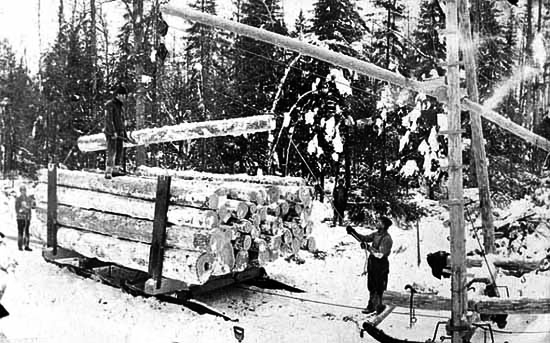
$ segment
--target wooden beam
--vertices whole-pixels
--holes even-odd
[[[479,192],[479,196],[484,237],[484,249],[486,253],[491,254],[495,252],[493,219],[492,210],[487,163],[481,117],[479,113],[472,111],[470,113],[472,136],[472,147]],[[459,24],[461,35],[463,42],[461,46],[464,62],[466,78],[466,82],[469,98],[475,102],[479,102],[479,95],[477,79],[476,54],[476,49],[472,38],[468,0],[458,0],[459,4],[459,17],[461,20]]]
[[[48,173],[47,196],[47,247],[52,247],[54,256],[57,252],[57,166],[53,163],[48,164]]]
[[[155,208],[151,246],[149,256],[149,274],[154,281],[156,281],[156,288],[159,289],[161,285],[163,260],[164,260],[164,253],[166,238],[167,214],[169,205],[171,176],[159,176],[156,195]]]
[[[125,142],[123,147],[132,147],[167,142],[224,136],[238,136],[244,134],[248,134],[269,131],[275,129],[275,121],[273,115],[261,115],[247,117],[201,122],[193,122],[157,128],[143,129],[132,132],[131,136],[136,140],[137,144],[133,144]],[[104,133],[78,137],[78,146],[80,150],[85,152],[106,150],[106,141]]]
[[[457,0],[447,0],[446,26],[447,64],[447,71],[448,119],[449,183],[449,196],[451,259],[451,326],[457,328],[467,325],[466,317],[467,307],[466,275],[465,232],[463,194],[462,151],[461,123],[459,61],[459,42]],[[452,331],[452,343],[461,343],[465,332],[457,330]]]
[[[490,260],[494,265],[495,267],[510,271],[521,271],[527,273],[537,270],[543,260],[512,259],[508,258],[501,258],[497,257]],[[484,267],[486,262],[481,258],[471,258],[469,257],[466,262],[468,267]]]
[[[386,70],[375,65],[355,58],[320,47],[289,37],[221,18],[186,7],[179,7],[172,5],[163,6],[162,11],[166,14],[220,28],[294,51],[298,52],[306,56],[310,56],[343,68],[347,68],[368,76],[391,83],[398,86],[426,94],[435,97],[442,102],[447,103],[446,92],[446,87],[436,84],[408,79],[399,74]],[[462,103],[464,110],[474,111],[490,121],[500,126],[511,133],[544,150],[550,151],[550,141],[529,131],[521,126],[493,111],[485,109],[480,105],[465,98]]]

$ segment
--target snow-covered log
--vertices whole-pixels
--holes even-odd
[[[58,203],[63,205],[95,210],[104,212],[121,214],[141,219],[153,220],[154,216],[155,202],[104,193],[63,187],[57,187],[57,193]],[[218,226],[218,217],[215,211],[179,206],[170,206],[167,215],[169,223],[180,225],[187,225],[204,228],[212,228]],[[40,184],[37,188],[37,199],[42,202],[46,202],[46,185]]]
[[[505,270],[520,271],[527,273],[538,269],[542,260],[515,259],[498,257],[492,257],[491,260],[495,267],[500,268]],[[466,263],[468,267],[485,267],[485,261],[481,258],[467,257]]]
[[[105,193],[147,200],[155,200],[156,194],[157,182],[157,178],[147,177],[125,176],[109,179],[105,179],[103,173],[98,173],[57,169],[57,185],[71,188],[84,189]],[[173,179],[171,182],[170,195],[170,201],[175,204],[186,206],[204,207],[214,209],[218,208],[219,197],[215,192],[219,187],[216,185],[211,185],[207,183],[200,183],[184,180]],[[47,183],[47,170],[42,168],[39,172],[39,181],[43,183]]]
[[[189,180],[201,180],[211,182],[236,182],[258,184],[280,186],[305,186],[306,184],[305,179],[298,177],[283,177],[267,175],[261,176],[253,176],[246,174],[229,174],[213,173],[199,172],[190,170],[184,171],[175,170],[153,167],[139,166],[136,172],[138,175],[149,176],[169,175],[176,179]]]
[[[142,129],[131,133],[132,138],[136,140],[137,144],[124,143],[124,147],[130,147],[185,140],[214,137],[227,136],[238,136],[244,134],[249,134],[268,131],[275,129],[275,121],[273,115],[261,115],[255,116],[236,118],[231,119],[184,123],[176,125],[157,128]],[[85,152],[106,150],[106,141],[104,133],[78,137],[78,146],[80,150]]]
[[[59,205],[57,211],[57,224],[64,226],[94,232],[123,239],[150,244],[152,240],[153,223],[152,221],[123,216],[111,213],[107,213],[91,210]],[[190,250],[205,251],[211,251],[211,247],[219,244],[215,241],[220,238],[214,234],[215,229],[206,229],[188,226],[177,226],[171,225],[166,228],[166,246]],[[46,222],[46,214],[45,204],[40,203],[36,211],[39,220]]]
[[[142,243],[122,240],[100,234],[82,231],[70,228],[60,227],[57,234],[57,243],[62,247],[79,253],[87,257],[96,258],[103,261],[115,263],[129,268],[148,272],[150,245]],[[162,272],[164,277],[182,281],[190,285],[202,285],[211,277],[214,259],[214,255],[206,252],[167,248],[164,253],[163,268]]]

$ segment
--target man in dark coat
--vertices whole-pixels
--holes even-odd
[[[367,264],[367,272],[369,296],[369,300],[367,308],[361,312],[366,314],[374,312],[381,313],[385,308],[382,302],[383,293],[387,288],[389,269],[389,263],[388,256],[390,255],[393,242],[388,230],[393,223],[388,217],[381,216],[376,227],[377,231],[368,235],[363,235],[359,234],[350,226],[347,227],[346,231],[357,239],[361,241],[361,246],[367,249],[370,253]]]
[[[129,138],[126,131],[123,114],[123,106],[126,99],[127,91],[125,87],[121,85],[114,88],[113,98],[106,103],[104,132],[106,137],[107,148],[106,155],[106,163],[105,178],[109,179],[114,176],[121,176],[125,174],[122,169],[123,157],[123,145],[124,141],[135,142]]]
[[[333,218],[333,226],[336,226],[336,222],[338,219],[339,225],[343,225],[344,214],[347,204],[347,199],[348,197],[347,190],[344,184],[344,180],[340,179],[338,182],[337,186],[334,187],[333,194],[334,217]]]

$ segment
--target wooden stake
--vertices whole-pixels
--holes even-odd
[[[171,180],[171,176],[159,176],[158,181],[153,228],[152,240],[149,259],[149,273],[152,279],[156,281],[156,287],[160,288],[162,276],[162,271],[164,255],[164,246],[166,238],[166,233],[167,215],[169,203],[169,193]]]
[[[448,0],[446,17],[447,47],[447,79],[448,85],[447,89],[448,103],[448,129],[452,132],[448,134],[449,166],[449,195],[451,250],[451,267],[452,271],[451,290],[452,311],[451,316],[451,327],[455,328],[452,332],[452,343],[461,343],[465,332],[457,329],[466,325],[467,295],[465,288],[466,281],[464,215],[463,192],[462,157],[462,138],[460,133],[461,123],[459,63],[459,44],[457,6],[457,0]]]
[[[47,247],[53,247],[53,254],[56,255],[57,253],[57,166],[53,163],[48,164],[48,175],[47,198]]]
[[[481,117],[478,112],[470,111],[472,138],[472,147],[474,158],[479,193],[482,222],[484,233],[484,249],[486,253],[494,253],[495,249],[494,242],[494,229],[488,172]],[[470,99],[475,102],[479,102],[479,96],[477,80],[477,72],[475,56],[476,51],[472,37],[470,19],[470,12],[468,8],[468,0],[458,0],[459,6],[460,30],[463,41],[461,48],[463,55],[468,93]]]

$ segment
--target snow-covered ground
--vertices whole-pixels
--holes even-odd
[[[315,259],[310,253],[302,252],[305,263],[300,265],[280,259],[266,267],[271,277],[306,290],[304,294],[293,294],[285,291],[256,289],[248,290],[238,286],[219,290],[198,299],[240,320],[237,324],[209,315],[200,315],[183,307],[140,297],[134,297],[119,290],[89,279],[82,278],[43,260],[39,243],[32,244],[33,252],[18,252],[16,240],[7,239],[8,248],[19,264],[14,274],[9,276],[7,289],[1,301],[12,315],[0,320],[0,330],[9,342],[237,342],[233,336],[233,326],[238,325],[245,329],[245,342],[374,342],[370,337],[360,338],[356,322],[361,322],[362,316],[359,309],[365,306],[367,300],[366,279],[360,275],[364,262],[364,253],[353,239],[345,234],[344,228],[331,228],[320,221],[330,213],[328,206],[317,203],[314,208],[315,232],[319,249],[328,252],[325,260]],[[433,277],[425,259],[427,253],[439,250],[448,250],[448,229],[442,225],[447,214],[433,206],[432,215],[420,221],[422,265],[417,266],[416,232],[395,227],[390,230],[394,240],[389,283],[390,290],[402,291],[405,284],[413,282],[438,291],[440,295],[449,295],[450,279],[438,280]],[[379,327],[391,335],[412,340],[423,341],[432,336],[435,323],[449,315],[444,312],[417,311],[419,319],[413,329],[409,328],[408,309],[398,308]],[[538,331],[550,331],[550,315],[509,316],[506,330],[525,334],[496,334],[495,342],[550,343],[550,335]],[[532,273],[523,279],[501,276],[498,283],[510,287],[512,297],[550,297],[550,273],[536,275]],[[12,198],[8,198],[2,193],[0,197],[0,230],[13,238],[17,235]],[[286,297],[265,294],[270,293],[349,306],[339,307],[320,303],[304,302]],[[484,335],[476,334],[474,342],[481,342]],[[34,218],[33,225],[43,225]]]

